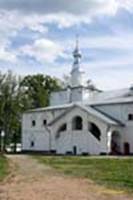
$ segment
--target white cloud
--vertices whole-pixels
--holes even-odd
[[[25,15],[21,14],[18,12],[17,11],[15,12],[12,11],[12,12],[2,10],[2,12],[0,9],[0,31],[4,32],[4,33],[13,35],[12,34],[14,33],[15,35],[15,32],[24,28],[29,28],[27,29],[34,30],[40,32],[47,32],[47,27],[42,24],[44,20],[44,17],[35,14],[33,15]],[[9,34],[9,29],[11,32]]]
[[[33,13],[54,14],[58,12],[73,14],[79,15],[80,14],[93,13],[98,10],[103,10],[104,13],[107,10],[112,12],[112,11],[116,6],[117,3],[116,0],[76,0],[76,4],[75,1],[67,0],[54,0],[54,3],[53,0],[29,0],[31,1],[23,0],[20,1],[16,0],[1,0],[0,3],[0,7],[1,9],[10,10],[18,10],[25,13],[29,13],[29,12]]]
[[[59,56],[63,56],[63,48],[58,44],[48,39],[39,39],[35,41],[33,45],[26,45],[21,48],[20,49],[20,54],[23,53],[23,55],[27,55],[32,57],[36,59],[38,61],[42,63],[53,63]]]
[[[108,90],[115,90],[121,88],[126,88],[130,87],[133,83],[132,75],[131,71],[122,70],[124,71],[117,70],[113,71],[114,70],[110,71],[112,70],[108,70],[104,72],[103,72],[100,74],[96,73],[95,75],[91,74],[91,78],[93,79],[95,84],[99,89]],[[107,75],[108,73],[109,75],[109,76]]]
[[[119,8],[123,8],[133,11],[133,0],[78,0],[74,1],[68,0],[29,0],[31,1],[23,0],[20,1],[16,0],[0,0],[0,30],[10,30],[10,33],[24,27],[40,32],[47,32],[47,27],[43,24],[48,23],[56,22],[59,27],[69,27],[75,24],[78,24],[82,22],[90,23],[94,17],[101,15],[113,15],[117,12]]]
[[[56,23],[60,28],[69,27],[73,26],[74,24],[78,24],[82,22],[89,23],[92,21],[93,17],[101,15],[113,15],[117,12],[118,8],[123,7],[131,10],[131,0],[93,0],[78,0],[74,1],[68,0],[54,0],[54,4],[52,0],[29,0],[31,1],[23,0],[20,1],[16,0],[1,0],[0,3],[0,41],[7,40],[14,35],[20,30],[27,28],[33,31],[44,33],[44,34],[48,32],[48,28],[46,24],[49,23]],[[27,13],[23,12],[27,10]]]
[[[42,17],[37,16],[39,15],[29,16],[30,15],[25,16],[17,12],[1,11],[0,12],[0,51],[0,60],[13,62],[16,61],[17,57],[17,51],[16,53],[10,49],[9,51],[9,49],[12,39],[16,34],[24,28],[27,28],[32,31],[36,31],[39,33],[43,33],[43,34],[47,33],[48,30],[46,26],[42,25],[41,22],[43,21]]]
[[[0,7],[1,19],[3,19],[3,21],[7,22],[8,25],[18,27],[18,28],[26,26],[33,30],[41,31],[41,32],[46,30],[42,24],[43,23],[52,22],[56,22],[62,27],[66,27],[83,22],[90,23],[90,22],[93,18],[94,17],[101,15],[115,15],[117,12],[119,8],[124,8],[129,10],[133,10],[133,4],[132,0],[78,0],[74,1],[68,0],[29,0],[31,1],[23,0],[20,1],[16,0],[1,0],[0,3]]]
[[[90,15],[88,14],[94,15],[98,13],[107,14],[113,14],[121,7],[130,10],[133,8],[133,1],[131,0],[76,0],[76,3],[75,1],[67,0],[29,0],[31,1],[23,0],[20,1],[16,0],[1,0],[0,3],[0,9],[2,9],[12,11],[17,11],[25,13],[29,13],[33,14],[33,13],[46,15],[49,14],[65,13],[71,14],[74,15],[86,15],[84,14]]]
[[[13,52],[8,51],[3,48],[0,48],[0,60],[3,61],[14,63],[16,63],[17,59],[15,53]]]
[[[133,0],[118,0],[118,6],[124,8],[129,11],[132,12],[133,12]]]
[[[100,49],[106,49],[111,50],[109,49],[120,50],[133,50],[133,36],[132,31],[125,30],[127,31],[124,33],[111,35],[93,36],[84,36],[83,38],[82,34],[79,38],[79,45],[81,49],[85,49],[90,48],[95,49],[93,48]],[[72,39],[67,39],[64,41],[65,40],[60,40],[60,45],[64,45],[66,48],[66,49],[70,50],[74,47]]]
[[[128,8],[132,7],[132,0],[76,0],[76,3],[75,1],[67,0],[29,0],[31,1],[23,0],[20,1],[16,0],[1,0],[0,3],[0,7],[1,9],[10,10],[18,10],[22,12],[27,13],[32,12],[30,13],[49,14],[57,14],[57,12],[60,13],[66,13],[78,15],[91,13],[107,13],[105,14],[113,13],[120,7],[125,7],[123,8],[130,9]]]

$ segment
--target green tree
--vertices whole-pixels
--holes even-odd
[[[29,75],[25,77],[21,83],[21,86],[25,88],[25,94],[30,102],[31,103],[31,107],[34,108],[40,107],[44,107],[49,105],[49,101],[50,93],[53,91],[55,91],[61,88],[59,80],[55,78],[51,78],[50,76],[45,76],[41,74],[37,74],[39,75]]]
[[[18,92],[19,83],[18,85],[19,80],[15,75],[14,76],[10,70],[7,74],[0,74],[0,126],[1,130],[4,130],[5,134],[5,143],[11,142],[10,141],[11,139],[13,134],[16,133],[20,132],[20,117],[19,110],[20,112],[19,106],[19,102],[17,102],[18,94],[17,90]]]

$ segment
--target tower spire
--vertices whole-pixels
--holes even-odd
[[[79,35],[77,33],[76,38],[76,48],[79,49]]]
[[[76,45],[74,50],[73,53],[74,60],[73,65],[73,69],[81,67],[78,65],[80,64],[80,60],[82,56],[80,52],[79,51],[79,37],[80,36],[76,35]]]
[[[81,86],[83,81],[82,82],[82,77],[83,73],[80,68],[80,60],[82,56],[79,50],[79,39],[77,34],[76,39],[76,44],[75,48],[73,52],[73,56],[74,60],[71,72],[71,86],[74,87]]]

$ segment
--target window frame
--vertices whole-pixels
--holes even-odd
[[[47,119],[43,119],[43,126],[46,126],[47,124]]]
[[[129,113],[128,116],[128,121],[133,121],[133,113]]]
[[[36,126],[36,120],[32,120],[31,124],[33,128],[34,127]]]
[[[30,141],[30,146],[31,148],[35,147],[35,141],[31,140],[33,141]]]

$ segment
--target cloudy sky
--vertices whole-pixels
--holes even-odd
[[[82,68],[86,73],[86,79],[92,79],[98,88],[107,89],[111,89],[127,87],[133,84],[133,0],[53,0],[0,0],[0,71],[5,72],[9,69],[18,74],[22,75],[40,73],[49,74],[53,76],[61,77],[69,72],[73,61],[72,54],[75,44],[75,35],[79,33],[80,47],[82,54]]]

